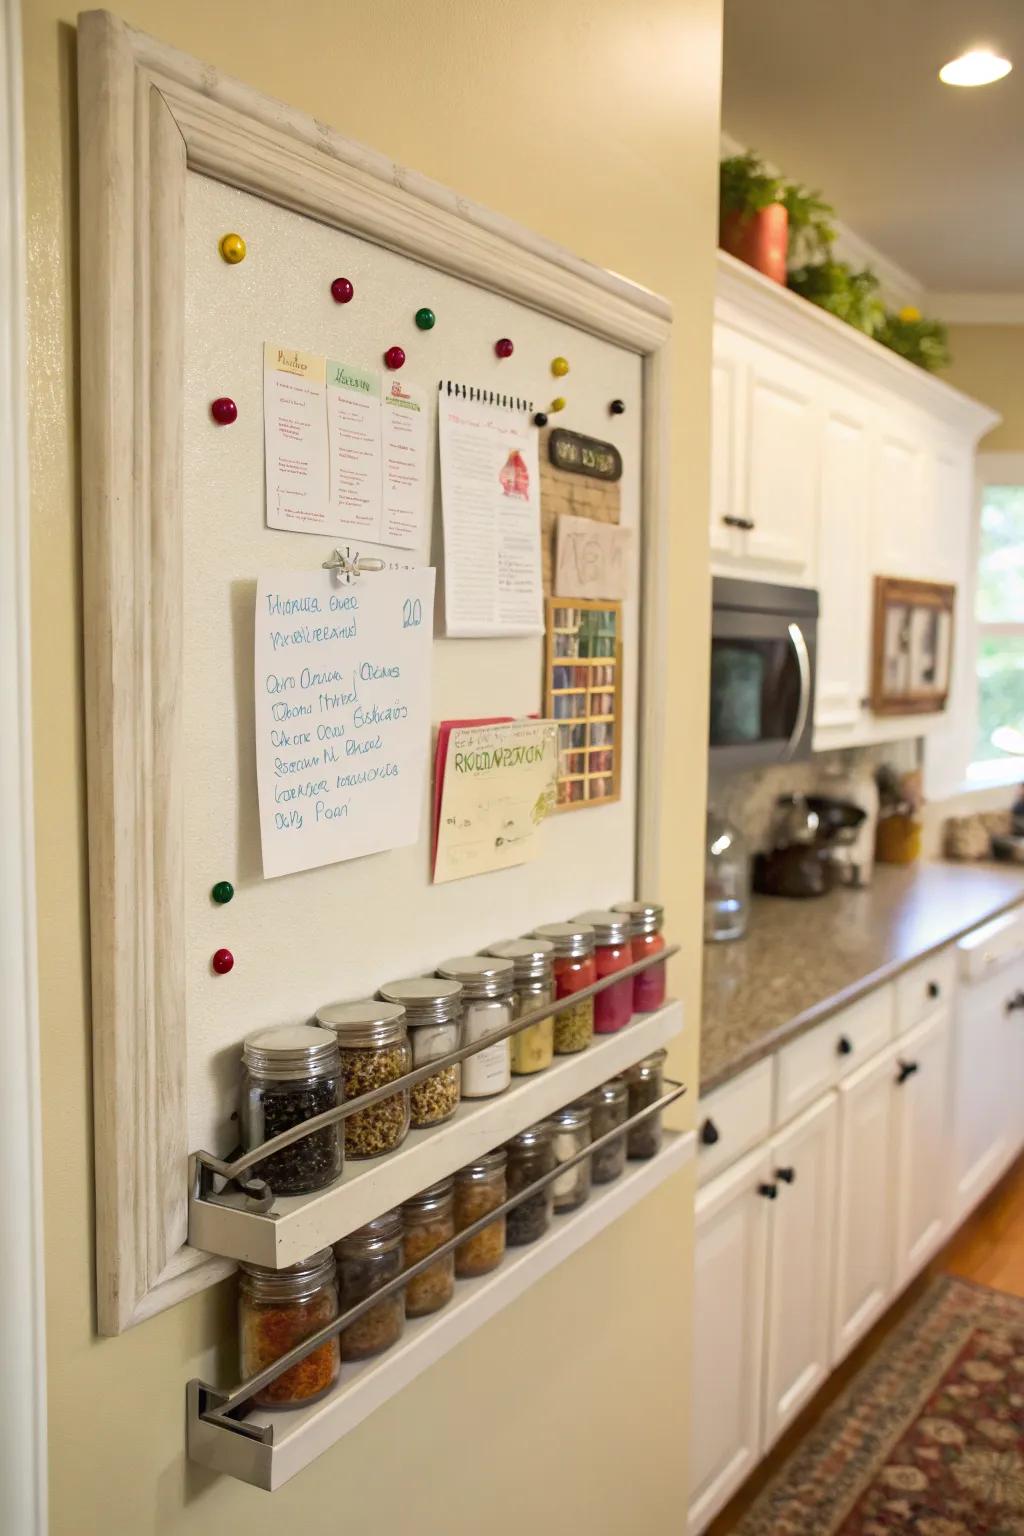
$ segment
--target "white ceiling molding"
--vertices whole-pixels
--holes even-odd
[[[1024,325],[1024,293],[929,292],[922,307],[928,314],[948,324],[981,325]]]

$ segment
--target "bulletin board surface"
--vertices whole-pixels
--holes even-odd
[[[553,423],[613,442],[622,454],[621,524],[639,530],[642,432],[641,363],[639,356],[474,285],[190,171],[185,202],[184,600],[185,866],[189,1146],[225,1152],[238,1140],[234,1124],[241,1038],[254,1027],[308,1018],[322,1002],[366,995],[388,979],[430,971],[439,960],[523,933],[536,925],[635,894],[639,536],[634,541],[631,595],[624,604],[621,799],[544,823],[537,860],[511,869],[435,886],[431,882],[431,773],[423,787],[420,841],[410,847],[265,881],[262,874],[253,729],[253,627],[256,574],[270,570],[317,570],[338,541],[325,536],[268,530],[265,525],[262,383],[262,348],[266,340],[379,370],[383,349],[397,343],[408,353],[402,377],[429,391],[431,445],[436,442],[436,390],[440,379],[523,397],[540,410],[558,393],[569,402]],[[543,709],[543,637],[448,641],[439,628],[434,641],[431,720],[526,715]],[[436,448],[429,465],[430,530],[420,549],[404,552],[362,544],[361,551],[390,561],[435,564],[443,591]],[[217,242],[232,229],[243,233],[249,253],[237,267],[220,260]],[[208,403],[223,394],[236,400],[239,419],[227,429],[211,423]],[[332,301],[329,284],[337,275],[351,278],[356,296],[347,306]],[[236,964],[226,977],[211,972],[210,957],[220,946],[232,950]],[[210,887],[230,879],[237,893],[226,907],[211,902]],[[419,332],[412,317],[425,304],[438,315],[433,331]],[[553,379],[549,362],[559,353],[571,360],[568,378]],[[514,339],[514,356],[498,360],[493,342],[502,335]],[[608,415],[613,397],[627,402],[624,416]]]

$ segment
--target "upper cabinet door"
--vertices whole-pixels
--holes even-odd
[[[742,561],[744,550],[743,525],[745,521],[743,469],[745,460],[746,430],[746,400],[745,396],[746,356],[741,335],[720,322],[715,326],[712,371],[712,435],[710,513],[710,544],[713,560],[719,560],[727,570]]]
[[[820,414],[816,401],[818,382],[813,372],[788,357],[751,342],[751,356],[747,379],[749,453],[746,468],[746,516],[751,526],[746,533],[746,562],[762,576],[787,584],[814,585],[817,577],[817,545],[820,445]]]
[[[819,570],[820,612],[818,628],[818,666],[815,717],[816,732],[840,732],[857,724],[868,689],[871,581],[870,560],[871,490],[871,432],[865,403],[854,394],[831,387],[824,394],[821,473],[821,519],[819,535]],[[825,737],[819,745],[828,746],[837,738]]]
[[[972,488],[972,455],[954,441],[946,441],[939,439],[928,454],[926,505],[926,539],[923,554],[925,562],[919,574],[923,578],[950,582],[961,586],[960,599],[970,601],[969,593],[963,590],[971,556]]]
[[[909,421],[905,431],[882,422],[878,439],[875,465],[874,510],[874,574],[921,578],[928,569],[928,551],[934,545],[926,533],[925,496],[925,456],[920,434]]]

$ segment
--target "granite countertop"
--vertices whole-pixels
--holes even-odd
[[[823,897],[801,900],[755,896],[745,939],[705,945],[700,1069],[701,1093],[714,1087],[935,950],[1024,900],[1024,866],[933,863],[876,866],[872,885],[863,889],[840,888]]]

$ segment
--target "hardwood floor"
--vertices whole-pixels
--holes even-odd
[[[740,1520],[798,1444],[914,1304],[935,1274],[947,1272],[1024,1298],[1024,1158],[1020,1159],[954,1236],[944,1250],[896,1302],[887,1314],[837,1369],[802,1415],[798,1418],[718,1517],[706,1529],[705,1536],[731,1536]]]

